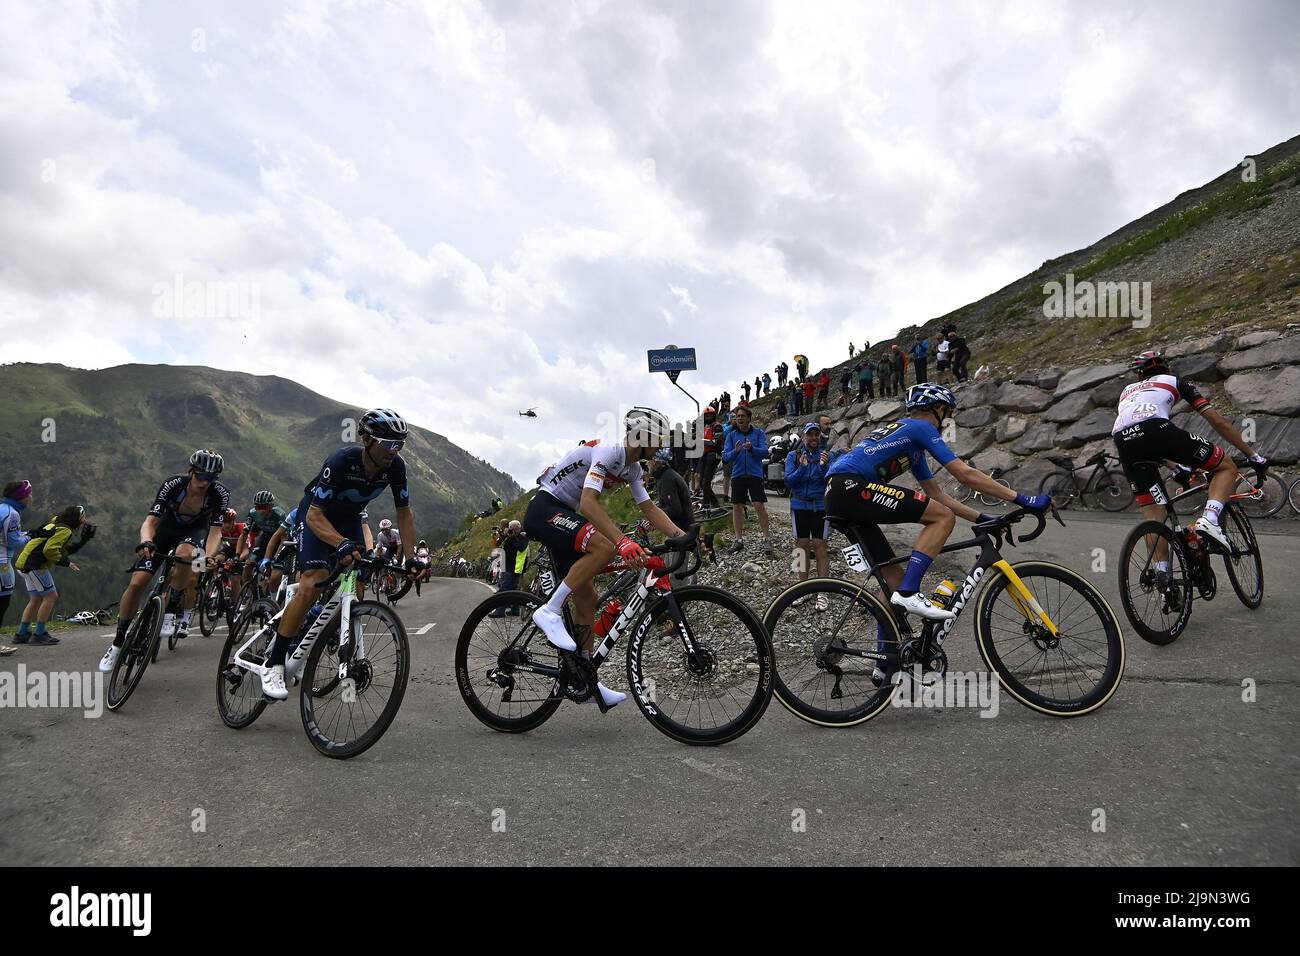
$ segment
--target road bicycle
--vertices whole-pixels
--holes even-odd
[[[1241,505],[1259,490],[1239,471],[1239,489],[1244,481],[1249,489],[1232,493],[1221,514],[1220,527],[1229,541],[1229,549],[1189,527],[1181,527],[1176,502],[1199,491],[1194,487],[1171,497],[1163,475],[1150,490],[1154,503],[1166,506],[1164,520],[1142,520],[1129,534],[1122,548],[1119,572],[1119,585],[1123,607],[1136,632],[1147,642],[1159,645],[1170,644],[1181,635],[1190,619],[1194,592],[1207,602],[1217,595],[1217,578],[1209,560],[1214,555],[1222,556],[1229,580],[1240,601],[1251,610],[1261,606],[1264,588],[1262,557],[1250,519]],[[1167,563],[1167,568],[1157,567],[1157,562]]]
[[[771,643],[761,621],[743,601],[726,591],[703,585],[677,586],[699,568],[698,525],[690,533],[649,548],[651,556],[640,571],[617,561],[600,572],[614,575],[613,584],[596,605],[615,617],[588,658],[583,652],[560,651],[532,622],[531,615],[546,599],[529,591],[503,591],[483,601],[467,618],[457,642],[455,665],[458,690],[475,717],[495,731],[517,733],[532,730],[550,718],[565,699],[581,704],[592,699],[604,711],[605,707],[596,687],[600,669],[623,634],[630,634],[626,657],[626,679],[639,711],[658,731],[683,744],[716,746],[739,738],[758,722],[771,699],[773,666]],[[567,604],[563,612],[570,635],[575,632],[572,615]]]
[[[982,492],[978,492],[959,481],[945,469],[937,474],[936,479],[944,492],[962,504],[973,498],[982,508],[1001,508],[1009,505],[1008,501]],[[1001,468],[995,467],[988,474],[1004,487],[1011,491],[1009,482],[1000,477],[1007,472]],[[972,464],[970,458],[962,458],[966,464]]]
[[[961,614],[974,599],[974,633],[980,656],[1006,692],[1028,708],[1049,716],[1074,717],[1093,712],[1107,702],[1119,687],[1125,667],[1125,645],[1118,619],[1100,592],[1073,570],[1042,560],[1007,562],[1000,552],[1003,541],[1016,546],[1013,526],[1028,516],[1038,523],[1020,542],[1032,541],[1045,530],[1045,514],[1019,508],[972,527],[972,539],[943,546],[942,553],[977,548],[980,554],[947,608],[958,615],[946,621],[923,620],[918,636],[906,615],[889,603],[892,592],[881,569],[910,561],[910,554],[867,566],[867,539],[858,525],[832,516],[827,520],[852,543],[841,551],[852,570],[864,573],[861,583],[837,578],[813,579],[793,585],[774,599],[763,618],[777,654],[775,694],[784,707],[805,721],[826,727],[849,727],[868,721],[883,711],[905,683],[928,685],[942,680],[949,667],[944,645]],[[867,588],[874,578],[880,594]]]
[[[390,605],[394,605],[411,590],[414,583],[415,575],[407,572],[401,567],[383,560],[379,565],[383,568],[372,577],[376,590]]]
[[[1300,477],[1297,477],[1290,485],[1288,492],[1288,499],[1292,510],[1295,514],[1300,515]]]
[[[200,577],[198,615],[201,634],[206,637],[211,636],[223,616],[230,627],[238,601],[241,577],[246,562],[232,558],[210,565]]]
[[[346,567],[338,567],[321,585],[322,600],[313,620],[309,614],[285,661],[286,683],[301,687],[299,697],[302,725],[315,750],[330,758],[345,759],[357,756],[376,744],[391,724],[401,704],[409,678],[410,654],[408,637],[400,617],[378,601],[361,601],[355,596],[358,568],[381,569],[385,563],[361,557]],[[259,599],[230,632],[218,663],[216,686],[218,712],[225,725],[242,730],[256,721],[270,701],[261,692],[261,678],[269,671],[268,657],[284,607],[267,598]],[[286,605],[300,585],[286,585]]]
[[[1132,504],[1135,495],[1121,468],[1106,467],[1111,462],[1119,465],[1118,459],[1103,450],[1077,466],[1071,456],[1046,456],[1048,460],[1059,466],[1059,470],[1045,476],[1039,486],[1039,493],[1050,495],[1058,508],[1066,509],[1077,499],[1090,507],[1099,507],[1109,512],[1123,511]],[[1091,472],[1083,482],[1079,482],[1079,473],[1091,467]]]
[[[150,662],[158,659],[163,618],[169,604],[181,592],[175,592],[167,583],[168,574],[174,565],[187,560],[176,556],[174,551],[160,559],[134,615],[109,678],[105,703],[109,710],[117,710],[128,700],[139,684]],[[170,640],[174,649],[175,635]]]
[[[1290,496],[1285,480],[1271,473],[1266,473],[1263,479],[1241,475],[1234,490],[1234,496],[1241,510],[1251,518],[1262,518],[1274,516],[1285,507]],[[1170,478],[1186,491],[1177,495],[1171,503],[1183,516],[1198,515],[1203,511],[1207,498],[1209,476],[1206,472],[1178,466]],[[1241,461],[1239,467],[1247,467],[1250,463]]]

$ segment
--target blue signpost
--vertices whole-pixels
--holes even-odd
[[[693,371],[697,369],[695,348],[680,348],[670,344],[664,348],[647,350],[649,372],[663,372],[667,374],[671,382],[688,396],[696,406],[698,415],[700,406],[698,401],[678,383],[678,377],[682,371]]]

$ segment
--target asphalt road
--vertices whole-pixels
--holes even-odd
[[[489,590],[478,581],[442,580],[398,604],[411,637],[414,667],[405,702],[386,738],[357,760],[335,761],[318,756],[304,736],[295,702],[273,706],[247,731],[229,731],[215,713],[214,681],[221,638],[194,638],[152,667],[123,711],[90,719],[71,709],[0,708],[0,861],[10,864],[975,864],[1295,864],[1300,861],[1297,619],[1300,540],[1293,523],[1259,522],[1267,575],[1265,605],[1253,613],[1238,603],[1225,582],[1213,604],[1197,603],[1189,630],[1171,647],[1148,646],[1126,629],[1128,667],[1116,696],[1097,714],[1065,721],[1038,716],[1005,696],[995,720],[971,710],[889,710],[862,727],[833,731],[803,723],[776,704],[745,738],[721,748],[686,748],[655,732],[630,702],[607,715],[567,703],[549,723],[525,736],[500,735],[477,723],[460,699],[451,676],[453,651],[461,621]],[[1077,515],[1021,551],[1086,570],[1097,547],[1114,556],[1131,517]],[[55,648],[26,648],[0,661],[0,670],[91,670],[108,642],[102,629],[69,632]],[[981,670],[967,618],[947,644],[954,669]],[[1122,618],[1113,570],[1093,577]],[[1255,681],[1257,700],[1243,702],[1244,680]]]

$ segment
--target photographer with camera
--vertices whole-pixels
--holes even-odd
[[[16,644],[53,645],[61,641],[46,632],[46,626],[59,596],[50,570],[53,566],[68,567],[75,571],[81,570],[70,558],[93,538],[97,528],[85,520],[85,510],[77,504],[64,509],[39,530],[33,532],[14,563],[15,568],[21,575],[29,596],[15,639]],[[79,541],[70,540],[79,529]]]

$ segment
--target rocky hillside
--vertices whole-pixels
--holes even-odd
[[[198,446],[220,450],[227,464],[223,478],[241,515],[250,507],[253,493],[269,487],[281,503],[292,508],[328,453],[345,444],[343,419],[355,419],[360,411],[276,376],[256,376],[201,367],[127,365],[93,371],[54,365],[15,364],[2,367],[5,400],[0,406],[0,482],[26,476],[41,496],[27,527],[67,503],[82,502],[101,531],[80,562],[84,572],[60,574],[63,613],[116,600],[124,581],[123,574],[140,524],[162,478],[183,471],[189,454]],[[405,451],[419,533],[438,543],[448,539],[467,513],[485,508],[496,494],[510,501],[521,491],[510,477],[437,434],[416,427]],[[392,515],[391,497],[382,497],[371,513],[377,518]]]

